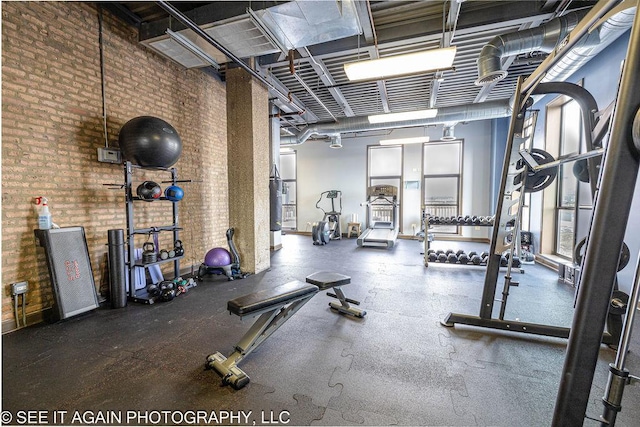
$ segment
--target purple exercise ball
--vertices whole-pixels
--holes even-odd
[[[226,249],[222,248],[214,248],[209,250],[205,256],[204,264],[210,267],[218,267],[230,265],[232,262],[230,253]]]

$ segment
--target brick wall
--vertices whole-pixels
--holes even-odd
[[[32,202],[36,196],[47,196],[54,222],[61,226],[84,226],[97,288],[105,287],[107,230],[126,227],[124,191],[108,189],[103,183],[123,183],[123,166],[97,162],[97,148],[106,146],[103,130],[98,13],[94,4],[75,2],[4,2],[2,6],[2,320],[5,328],[13,319],[10,283],[29,280],[27,313],[32,314],[51,306],[52,296],[43,250],[36,247],[33,231],[38,225]],[[131,118],[143,115],[160,117],[174,126],[183,141],[182,156],[175,166],[180,178],[195,182],[182,184],[186,195],[180,204],[181,239],[187,251],[182,268],[200,264],[209,247],[226,246],[225,231],[229,224],[228,211],[226,104],[224,84],[198,70],[187,70],[138,44],[137,30],[127,26],[105,11],[103,24],[108,138],[110,146],[117,146],[119,128]],[[136,203],[138,226],[164,225],[171,222],[169,202]],[[169,179],[169,174],[143,171],[135,175],[136,181]],[[161,246],[172,246],[171,233],[164,233]],[[143,236],[136,244],[142,246]]]

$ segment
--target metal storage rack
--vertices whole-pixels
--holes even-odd
[[[170,262],[174,262],[174,277],[178,277],[180,270],[180,260],[185,256],[177,256],[165,259],[158,259],[156,262],[144,263],[140,260],[136,261],[135,256],[135,235],[147,235],[167,231],[172,231],[174,241],[179,240],[179,232],[181,229],[178,223],[178,203],[172,203],[172,224],[148,228],[135,228],[134,204],[137,202],[145,202],[139,197],[134,195],[132,188],[134,170],[138,169],[155,170],[170,173],[171,177],[170,181],[161,181],[174,185],[178,182],[177,175],[177,170],[174,168],[144,168],[127,161],[124,164],[126,213],[127,227],[127,248],[128,252],[126,264],[129,283],[129,291],[128,296],[130,301],[148,304],[153,304],[156,298],[149,295],[145,289],[136,290],[136,273],[138,268],[147,268],[151,266]],[[158,200],[167,200],[164,196]]]

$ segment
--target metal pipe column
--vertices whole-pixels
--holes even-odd
[[[640,18],[640,14],[636,13],[632,29],[616,105],[609,145],[605,156],[589,234],[580,280],[575,313],[568,342],[564,366],[556,399],[552,425],[558,427],[583,426],[584,420],[615,277],[621,248],[628,220],[640,163],[640,156],[633,145],[632,130],[634,117],[640,106]]]

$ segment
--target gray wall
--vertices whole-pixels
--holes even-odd
[[[343,149],[330,149],[327,142],[309,141],[295,148],[297,153],[298,213],[298,231],[311,231],[311,224],[322,219],[322,212],[314,207],[321,192],[332,189],[341,190],[343,194],[342,226],[345,231],[352,214],[357,214],[359,222],[364,223],[366,219],[366,207],[359,205],[366,200],[367,172],[367,145],[377,145],[380,139],[419,136],[425,135],[425,129],[421,127],[372,132],[365,136],[342,135]],[[490,215],[490,177],[491,121],[487,120],[456,125],[455,136],[464,140],[463,169],[462,210],[461,214]],[[412,235],[413,231],[412,224],[416,224],[419,232],[421,217],[421,187],[420,190],[403,190],[403,214],[402,229],[404,234]],[[404,181],[422,181],[422,159],[421,144],[405,145],[403,159]],[[483,227],[476,231],[473,227],[463,227],[463,235],[471,237],[488,237],[488,230]],[[426,128],[426,133],[434,142],[442,136],[442,125]]]

